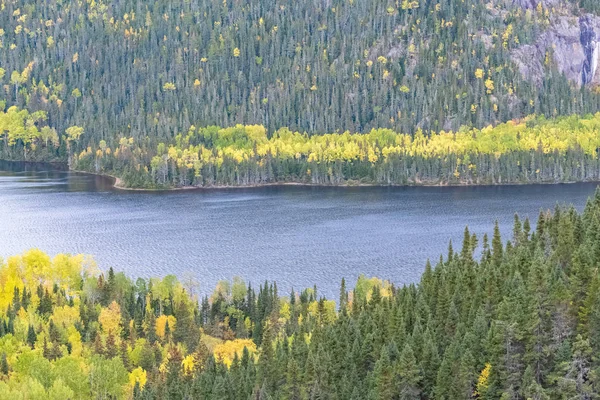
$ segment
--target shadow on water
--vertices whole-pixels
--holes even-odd
[[[0,160],[0,179],[12,185],[33,190],[65,191],[68,192],[101,192],[114,190],[113,185],[113,178],[97,175],[74,172],[68,170],[68,166],[63,163],[41,163],[29,162],[7,161]]]

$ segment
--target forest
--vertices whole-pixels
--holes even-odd
[[[462,247],[455,251],[451,242],[447,254],[433,264],[427,261],[419,283],[397,287],[390,281],[360,276],[351,290],[342,279],[337,300],[321,297],[316,287],[282,294],[275,282],[251,286],[239,278],[220,282],[210,296],[201,294],[195,281],[180,282],[173,276],[135,280],[111,269],[102,273],[91,258],[80,255],[59,254],[52,258],[36,248],[7,259],[0,268],[0,399],[230,399],[596,399],[600,389],[600,188],[580,213],[566,206],[540,212],[536,225],[515,215],[512,237],[502,239],[497,222],[490,236],[478,237],[465,228]]]
[[[593,114],[600,110],[600,92],[592,85],[580,87],[560,72],[549,49],[539,82],[522,74],[514,61],[515,50],[532,45],[559,20],[599,12],[597,2],[588,0],[542,1],[480,0],[316,1],[185,1],[174,7],[171,1],[39,0],[3,0],[0,9],[0,83],[3,89],[0,158],[12,160],[68,162],[73,169],[112,174],[120,178],[124,186],[142,188],[249,185],[288,182],[320,184],[438,184],[546,182],[598,179],[597,164],[592,143],[580,143],[579,138],[557,138],[554,133],[541,133],[540,144],[527,140],[515,146],[510,136],[497,150],[484,143],[452,154],[451,136],[487,131],[488,127],[512,121],[518,126],[528,118],[552,120],[560,116]],[[423,152],[404,149],[408,144],[431,140],[432,149]],[[557,159],[557,153],[567,153],[566,161]],[[350,138],[345,133],[364,135]]]
[[[549,55],[544,63],[540,83],[522,74],[512,58],[515,49],[531,44],[559,18],[600,12],[594,0],[529,1],[501,0],[410,0],[357,2],[343,0],[296,2],[288,0],[271,1],[207,0],[174,4],[167,0],[86,0],[67,2],[60,0],[3,0],[0,12],[0,79],[8,105],[48,112],[50,122],[60,133],[73,124],[85,127],[91,144],[104,140],[113,148],[123,133],[139,142],[147,137],[164,143],[193,124],[226,126],[262,124],[271,132],[282,127],[312,133],[340,131],[367,132],[374,128],[388,128],[402,132],[456,130],[462,125],[481,127],[533,114],[556,116],[600,111],[600,97],[594,87],[579,88],[562,75]]]
[[[72,169],[120,177],[123,187],[161,189],[175,187],[247,186],[288,183],[325,185],[457,185],[523,183],[549,183],[600,180],[600,134],[600,112],[594,115],[547,118],[534,116],[480,129],[463,127],[457,131],[405,134],[386,129],[373,129],[367,133],[335,133],[311,135],[283,128],[270,134],[263,125],[238,125],[228,128],[190,126],[185,134],[179,134],[170,142],[150,147],[148,142],[139,143],[132,137],[122,137],[112,149],[105,140],[79,151],[86,135],[84,127],[70,126],[62,135],[47,125],[48,117],[44,111],[30,112],[13,106],[0,113],[0,158],[12,160],[67,162]]]

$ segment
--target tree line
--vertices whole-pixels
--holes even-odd
[[[31,113],[13,106],[0,113],[0,157],[7,159],[68,162],[70,167],[78,170],[119,176],[126,187],[147,188],[237,186],[273,184],[289,182],[324,185],[374,184],[379,185],[546,183],[600,180],[600,161],[598,154],[600,147],[600,114],[549,119],[534,116],[480,129],[464,127],[456,131],[404,134],[388,129],[373,129],[367,133],[335,133],[310,135],[284,128],[271,133],[262,125],[237,125],[229,128],[190,126],[185,134],[179,134],[170,142],[161,142],[152,147],[150,139],[138,143],[134,137],[122,136],[114,148],[102,139],[98,144],[83,148],[87,134],[82,126],[71,126],[60,134],[47,125],[47,113],[40,111]]]

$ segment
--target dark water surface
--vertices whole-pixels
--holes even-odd
[[[93,254],[102,270],[111,266],[132,276],[196,275],[204,293],[212,291],[218,280],[240,276],[256,285],[266,280],[276,280],[282,289],[311,287],[316,282],[321,293],[336,297],[341,278],[346,277],[352,284],[359,274],[388,278],[397,284],[417,282],[428,257],[436,261],[440,254],[446,254],[449,238],[455,243],[455,250],[459,250],[465,225],[480,236],[492,231],[494,220],[498,219],[506,239],[510,235],[515,211],[535,221],[541,208],[551,208],[558,204],[573,204],[580,210],[598,185],[590,183],[559,185],[503,186],[491,187],[321,188],[288,186],[245,189],[167,192],[130,192],[113,190],[110,179],[55,170],[0,162],[0,257],[6,257],[36,246],[52,255],[61,252]]]

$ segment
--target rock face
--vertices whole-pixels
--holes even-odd
[[[593,80],[597,71],[598,57],[598,45],[596,31],[595,33],[592,19],[588,16],[583,16],[579,19],[580,33],[580,42],[584,55],[584,61],[582,67],[582,73],[581,80],[583,85],[590,84]]]
[[[523,77],[538,84],[542,83],[544,76],[544,63],[547,52],[552,55],[554,63],[559,71],[565,75],[569,80],[578,85],[600,85],[600,73],[597,68],[600,55],[600,17],[591,14],[587,14],[580,17],[570,16],[561,16],[554,19],[549,29],[540,35],[534,44],[522,46],[512,52],[512,59],[518,67]]]
[[[559,5],[561,2],[561,0],[512,0],[512,5],[526,9],[533,9],[537,7],[540,2],[543,6],[547,7],[551,7]]]

